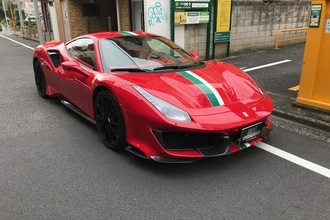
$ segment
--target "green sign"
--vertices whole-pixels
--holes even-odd
[[[186,2],[175,2],[175,9],[207,9],[209,6],[209,2],[194,2],[188,1]]]
[[[190,11],[188,12],[175,12],[175,25],[184,24],[194,24],[209,23],[209,12],[207,11],[193,11],[195,12]]]
[[[214,37],[214,43],[229,42],[230,40],[230,31],[226,32],[215,32]]]

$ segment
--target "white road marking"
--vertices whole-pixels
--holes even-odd
[[[284,60],[276,62],[263,65],[250,68],[242,70],[245,72],[247,72],[255,70],[264,68],[272,66],[281,64],[293,61],[288,59],[286,60]]]
[[[326,168],[306,160],[294,155],[274,147],[265,143],[261,142],[260,142],[255,145],[255,146],[268,152],[287,160],[298,165],[315,172],[326,177],[330,178],[330,169],[328,169]]]
[[[4,38],[18,44],[29,49],[34,50],[34,48],[26,45],[17,41],[14,40],[5,36],[0,34],[0,37]]]

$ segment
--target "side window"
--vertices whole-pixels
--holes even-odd
[[[76,40],[67,44],[66,47],[68,52],[73,58],[87,66],[93,69],[97,68],[96,67],[95,61],[95,57],[94,44],[92,39],[88,38],[82,38],[77,40]]]

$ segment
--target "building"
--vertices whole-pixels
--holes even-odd
[[[221,14],[214,16],[215,5],[213,0],[118,0],[41,0],[41,2],[47,5],[47,10],[42,11],[44,13],[48,11],[55,40],[68,40],[85,33],[111,30],[115,31],[120,30],[142,30],[159,34],[175,40],[175,42],[189,51],[198,51],[204,59],[214,49],[216,57],[223,56],[227,49],[232,53],[243,51],[259,50],[274,46],[276,33],[280,29],[303,27],[307,27],[309,16],[311,1],[307,0],[235,0],[231,1],[230,23],[230,44],[226,42],[215,44],[213,40],[215,26],[214,23]],[[209,19],[209,23],[201,18],[197,23],[195,17],[188,17],[191,23],[185,21],[180,23],[174,24],[175,20],[171,18],[174,12],[179,12],[181,20],[182,11],[195,11],[200,12],[199,16]],[[183,2],[191,5],[181,5],[183,9],[174,4],[178,2]],[[194,3],[198,4],[198,10],[190,6]],[[216,3],[229,2],[224,0],[217,0]],[[305,33],[293,33],[297,36]],[[175,31],[175,36],[170,35]]]

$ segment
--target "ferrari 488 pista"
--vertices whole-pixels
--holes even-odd
[[[125,149],[139,156],[161,162],[190,162],[201,158],[227,155],[253,145],[265,139],[269,134],[272,127],[269,117],[273,109],[273,103],[267,92],[253,81],[248,75],[238,68],[228,63],[214,60],[201,62],[196,52],[189,53],[171,41],[161,36],[142,32],[123,32],[106,32],[84,35],[67,42],[51,42],[39,46],[34,50],[33,62],[35,81],[39,95],[44,98],[51,97],[59,97],[62,103],[96,124],[101,139],[106,146],[114,150],[120,150]]]

